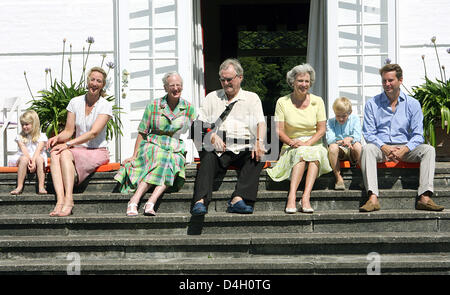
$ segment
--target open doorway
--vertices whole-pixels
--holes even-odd
[[[262,100],[265,115],[273,115],[276,101],[280,97],[287,94],[291,91],[286,82],[286,73],[294,66],[306,62],[309,14],[309,6],[310,0],[226,0],[211,1],[201,0],[202,23],[204,39],[205,83],[206,93],[221,88],[218,78],[218,69],[222,61],[230,57],[239,59],[244,69],[244,80],[242,86],[245,90],[256,92]]]

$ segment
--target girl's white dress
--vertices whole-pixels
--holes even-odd
[[[28,135],[28,142],[26,145],[26,147],[30,156],[33,156],[40,142],[47,142],[48,138],[47,137],[44,133],[41,133],[39,138],[37,142],[32,142],[31,139],[31,135]],[[16,167],[20,158],[23,154],[19,147],[18,151],[13,155],[8,158],[8,166],[12,167]],[[41,152],[41,156],[44,160],[44,165],[47,166],[47,153],[45,149],[45,147]],[[18,143],[23,138],[19,135],[18,134],[14,140]]]

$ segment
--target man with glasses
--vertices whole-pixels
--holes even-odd
[[[264,143],[266,132],[266,125],[261,101],[257,94],[241,89],[241,83],[243,79],[243,68],[237,59],[226,59],[219,68],[219,79],[222,85],[222,89],[211,92],[205,98],[200,108],[198,120],[210,123],[217,123],[218,127],[205,136],[203,148],[199,148],[200,166],[197,174],[194,188],[193,205],[190,213],[195,216],[205,215],[212,195],[214,180],[219,173],[225,173],[227,168],[231,165],[237,167],[240,171],[235,189],[228,203],[227,212],[232,213],[249,214],[253,213],[253,206],[256,200],[259,182],[259,176],[264,164],[262,158],[265,152]],[[223,116],[224,111],[227,107],[231,109],[227,115]],[[224,116],[223,120],[217,119]]]

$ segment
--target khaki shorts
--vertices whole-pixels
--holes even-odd
[[[339,150],[338,159],[341,160],[346,160],[350,161],[352,165],[356,165],[358,160],[359,159],[354,159],[350,149],[347,147],[339,146]]]

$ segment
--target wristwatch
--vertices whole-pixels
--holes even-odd
[[[64,143],[66,144],[67,148],[69,148],[73,145],[69,144],[69,142]]]

